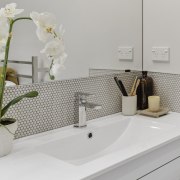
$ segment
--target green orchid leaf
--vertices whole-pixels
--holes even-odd
[[[3,118],[0,120],[0,124],[5,125],[7,125],[12,124],[16,122],[16,119],[10,118]]]
[[[10,107],[16,104],[22,100],[22,99],[27,98],[33,98],[38,96],[38,92],[36,91],[32,91],[28,93],[23,95],[16,98],[10,102],[2,109],[1,113],[1,117],[2,117],[6,114]]]

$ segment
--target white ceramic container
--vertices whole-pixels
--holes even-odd
[[[13,145],[14,135],[17,129],[17,120],[16,122],[9,125],[6,125],[6,127],[0,126],[0,157],[6,156],[7,155],[12,151]]]
[[[135,96],[122,96],[122,114],[126,116],[132,116],[136,114],[137,112],[137,95]]]

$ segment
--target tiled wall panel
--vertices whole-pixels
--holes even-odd
[[[20,86],[7,88],[5,94],[5,99],[4,104],[5,104],[17,96],[28,92],[32,90],[37,90],[39,93],[39,97],[34,99],[26,99],[21,102],[10,109],[7,115],[9,117],[17,118],[19,126],[16,134],[16,138],[19,138],[43,132],[62,127],[70,125],[76,123],[78,117],[74,94],[77,92],[88,92],[97,95],[93,98],[88,100],[102,105],[102,109],[97,111],[95,110],[87,110],[87,116],[88,120],[113,114],[121,111],[122,106],[121,103],[121,94],[114,81],[113,77],[118,76],[122,80],[126,87],[128,91],[130,91],[133,81],[136,75],[141,74],[137,72],[132,73],[128,73],[112,74],[72,80],[61,81],[57,81],[48,83],[29,85]],[[149,74],[154,80],[154,94],[161,96],[161,102],[162,106],[167,107],[172,111],[176,112],[180,112],[180,75],[169,74],[161,73],[154,73],[150,72]]]
[[[19,126],[16,134],[16,138],[19,138],[43,132],[73,124],[77,122],[77,106],[75,106],[75,92],[87,92],[95,94],[94,98],[88,100],[102,105],[102,109],[97,111],[98,110],[87,109],[87,116],[88,120],[116,113],[121,111],[121,94],[114,81],[113,77],[118,76],[124,83],[129,92],[135,76],[138,73],[121,73],[117,75],[113,74],[94,77],[71,80],[61,81],[57,81],[48,83],[29,85],[20,86],[7,88],[5,94],[5,99],[4,104],[5,104],[17,96],[28,92],[32,90],[37,90],[39,93],[39,97],[34,99],[26,99],[21,102],[10,109],[7,115],[9,117],[17,118]]]
[[[175,112],[179,112],[180,114],[180,75],[174,74],[160,73],[156,73],[152,72],[148,74],[153,78],[154,82],[154,92],[155,94],[160,96],[161,98],[161,103],[163,107],[168,107],[171,111]]]

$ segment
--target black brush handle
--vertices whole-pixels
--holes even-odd
[[[119,80],[119,83],[122,89],[124,96],[128,96],[127,92],[121,80]]]
[[[116,78],[115,76],[114,79],[121,92],[123,95],[124,96],[128,96],[128,95],[122,82],[123,81],[118,80],[117,76]]]

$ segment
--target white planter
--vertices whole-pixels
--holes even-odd
[[[17,121],[9,125],[6,125],[6,127],[10,130],[8,131],[5,127],[1,126],[0,127],[0,157],[6,156],[7,155],[12,151],[13,145],[14,135],[17,129]],[[14,134],[9,133],[11,132]]]

